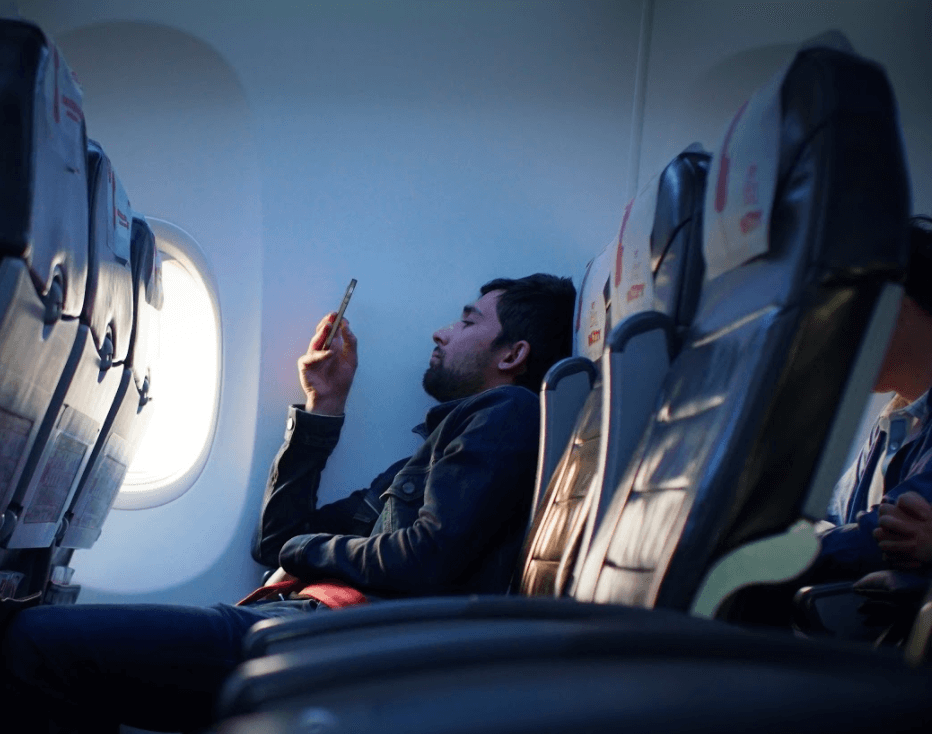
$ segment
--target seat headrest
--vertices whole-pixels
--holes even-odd
[[[3,174],[0,178],[0,196],[4,203],[0,224],[0,256],[21,258],[26,261],[40,295],[47,293],[58,272],[63,280],[63,315],[78,317],[83,306],[87,264],[87,224],[86,137],[81,89],[74,74],[57,48],[41,29],[30,23],[7,19],[0,21],[0,89],[4,102],[0,156],[3,162]]]
[[[882,67],[853,53],[843,37],[836,33],[810,41],[736,112],[711,163],[704,213],[704,252],[710,281],[766,254],[782,258],[786,239],[816,237],[816,232],[799,231],[792,221],[772,221],[775,194],[782,188],[817,186],[816,206],[834,199],[843,204],[827,208],[819,226],[831,231],[832,237],[821,237],[819,247],[810,256],[822,265],[822,277],[830,278],[859,269],[895,272],[899,266],[896,244],[889,241],[889,222],[854,216],[852,212],[890,212],[908,209],[909,189],[899,177],[886,183],[880,179],[888,173],[887,157],[902,154],[901,135],[892,91]],[[882,120],[870,126],[852,123],[859,115]],[[831,149],[860,151],[856,161],[854,155],[828,155]],[[813,169],[815,156],[832,164]],[[779,229],[779,240],[771,241]]]
[[[678,330],[685,329],[692,323],[698,303],[704,278],[705,268],[702,252],[702,220],[707,176],[711,155],[695,143],[676,157],[662,172],[658,188],[657,207],[651,241],[654,284],[654,309],[670,316]]]
[[[137,302],[143,301],[156,310],[162,309],[163,300],[161,265],[161,256],[157,248],[155,237],[151,229],[143,216],[139,214],[132,214],[131,246],[134,280],[142,288]]]
[[[96,342],[112,327],[113,362],[120,363],[125,359],[130,346],[133,317],[133,295],[130,232],[132,212],[127,195],[102,147],[95,141],[89,139],[87,151],[88,199],[89,209],[89,261],[87,291],[82,318],[90,326]]]
[[[575,325],[574,355],[586,357],[594,362],[598,361],[604,347],[604,341],[607,335],[606,322],[608,306],[610,302],[609,283],[611,272],[611,262],[610,257],[613,252],[614,242],[608,245],[595,257],[588,264],[579,289]]]
[[[651,271],[651,236],[657,199],[658,177],[655,176],[625,208],[617,238],[589,263],[580,288],[575,327],[575,354],[597,362],[602,354],[605,339],[613,327],[631,314],[653,307],[653,281]]]
[[[92,217],[91,228],[106,239],[104,243],[119,261],[129,263],[131,259],[131,233],[133,213],[127,194],[109,159],[97,141],[88,140],[88,167],[90,216]]]
[[[160,351],[159,311],[163,303],[161,259],[153,232],[144,218],[138,214],[132,218],[131,249],[136,320],[132,338],[129,360],[138,387],[142,389],[148,377],[152,365],[157,361]]]
[[[651,269],[651,239],[657,202],[659,176],[654,176],[635,198],[630,201],[625,209],[611,264],[612,268],[610,283],[611,297],[610,311],[612,327],[630,315],[653,307],[653,281]]]
[[[780,91],[788,67],[783,67],[738,109],[725,131],[722,141],[713,155],[705,201],[703,245],[707,278],[712,279],[768,251],[770,217],[778,175],[781,125]]]

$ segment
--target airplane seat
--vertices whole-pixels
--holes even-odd
[[[152,417],[151,394],[152,365],[158,354],[159,334],[159,312],[162,306],[161,262],[152,230],[141,216],[132,216],[130,241],[130,259],[132,278],[133,322],[118,391],[62,523],[63,530],[55,546],[51,549],[46,562],[48,580],[41,599],[46,604],[75,603],[82,587],[70,582],[74,571],[69,565],[74,549],[92,547],[101,533],[103,524],[122,485],[129,467]],[[104,170],[109,164],[104,155],[101,166]]]
[[[235,703],[230,688],[220,702],[227,715],[209,730],[224,733],[323,731],[342,732],[538,732],[616,732],[631,728],[665,732],[703,731],[728,732],[873,732],[895,720],[898,731],[918,731],[927,729],[929,672],[873,650],[815,644],[770,630],[753,632],[712,620],[697,619],[667,610],[622,609],[612,618],[565,621],[556,626],[549,620],[508,620],[511,624],[438,626],[425,635],[422,627],[408,626],[375,635],[356,635],[245,663],[244,671],[264,674],[269,685],[242,692]],[[870,701],[866,706],[827,706],[828,701]]]
[[[60,52],[38,27],[26,22],[3,20],[0,24],[0,95],[4,105],[0,183],[5,204],[0,223],[0,519],[0,599],[23,594],[22,577],[30,563],[10,547],[7,542],[23,515],[21,483],[29,472],[28,457],[44,450],[52,432],[43,422],[56,398],[57,387],[69,368],[69,358],[79,338],[89,268],[85,127],[80,86]],[[73,462],[70,445],[59,445],[60,468],[67,469]],[[30,519],[42,521],[45,513],[37,505]]]
[[[653,233],[651,239],[651,268],[654,275],[654,310],[670,315],[679,339],[691,323],[695,315],[705,274],[705,265],[700,245],[703,225],[702,213],[706,182],[711,156],[697,143],[684,150],[662,173]]]
[[[149,403],[151,363],[154,355],[153,345],[157,343],[158,311],[161,306],[160,265],[153,233],[143,218],[133,215],[127,199],[107,157],[95,143],[90,151],[96,173],[96,207],[92,206],[92,213],[101,228],[119,237],[119,247],[128,260],[129,278],[122,284],[128,288],[132,320],[119,353],[122,357],[116,364],[122,367],[118,390],[65,516],[65,529],[57,544],[62,549],[90,548],[100,535],[103,523],[117,495],[153,411]],[[59,554],[62,563],[71,554]]]
[[[561,443],[545,432],[551,429],[550,421],[542,421],[540,458],[558,459],[546,485],[541,471],[535,491],[534,513],[518,565],[517,592],[529,596],[553,595],[559,564],[569,537],[568,533],[582,507],[590,485],[599,473],[599,448],[601,431],[602,381],[599,366],[613,319],[613,312],[626,312],[616,318],[635,312],[635,308],[623,308],[624,300],[617,293],[622,272],[621,260],[623,249],[619,242],[631,217],[633,201],[626,207],[620,236],[589,262],[579,292],[575,325],[575,349],[580,356],[567,365],[567,359],[551,368],[544,380],[545,388],[554,382],[570,368],[585,372],[589,378],[585,391],[577,389],[575,411],[568,410]],[[652,217],[654,189],[647,187],[638,198],[642,200],[635,217]],[[542,393],[542,416],[546,418],[551,399],[546,389]],[[630,228],[642,235],[646,227],[648,234],[652,222],[644,221]]]
[[[611,244],[588,263],[579,289],[575,315],[573,355],[555,364],[544,377],[540,394],[541,406],[541,425],[538,462],[530,523],[538,510],[544,494],[569,442],[581,410],[597,378],[597,363],[601,354],[610,303],[609,282],[611,267]],[[584,320],[587,328],[581,328]]]
[[[645,282],[652,289],[653,310],[631,317],[611,332],[602,359],[605,378],[602,410],[606,417],[602,423],[605,428],[600,447],[600,476],[592,484],[586,499],[586,508],[578,515],[561,559],[557,575],[558,591],[563,594],[572,589],[595,532],[601,523],[622,475],[634,455],[656,401],[662,380],[681,345],[683,334],[693,319],[705,272],[702,250],[702,214],[710,156],[699,144],[693,144],[673,160],[660,175],[650,237],[650,275]],[[640,287],[636,283],[628,289],[627,302],[633,288],[637,293]]]
[[[697,314],[663,386],[661,404],[648,429],[639,464],[630,467],[596,535],[574,588],[577,599],[714,614],[723,596],[746,583],[795,577],[812,561],[816,548],[812,524],[822,517],[875,376],[896,316],[908,252],[906,226],[909,209],[909,191],[895,103],[885,72],[876,64],[835,49],[820,47],[801,50],[790,65],[737,112],[713,161],[706,197],[704,249],[708,278],[701,293]],[[747,555],[771,561],[764,578],[748,574]],[[810,542],[795,554],[780,550],[797,536]]]
[[[570,439],[578,415],[595,382],[597,373],[594,363],[586,357],[575,356],[566,358],[554,364],[544,377],[540,392],[541,420],[538,462],[530,522],[532,523],[543,498],[544,490],[551,482],[554,471]]]
[[[675,339],[673,315],[680,319],[688,315],[686,307],[676,314],[647,310],[656,304],[652,280],[660,273],[665,294],[661,305],[678,308],[684,290],[687,298],[700,286],[703,268],[687,269],[680,264],[702,262],[690,250],[699,250],[701,228],[685,228],[702,200],[707,156],[693,147],[673,161],[626,206],[618,239],[589,264],[581,289],[576,322],[577,348],[600,366],[561,459],[534,516],[519,566],[520,576],[517,590],[525,595],[563,594],[568,570],[572,568],[607,486],[614,488],[619,473],[627,465],[653,406],[659,383],[668,366]]]
[[[545,376],[540,393],[541,405],[541,425],[538,464],[532,508],[532,523],[548,486],[569,442],[581,410],[598,376],[597,363],[600,359],[605,336],[609,331],[611,295],[610,289],[611,257],[615,243],[611,243],[588,263],[578,293],[574,324],[573,356],[556,363]]]
[[[18,486],[15,501],[20,510],[18,519],[5,542],[7,548],[49,548],[65,529],[64,516],[82,473],[89,463],[95,445],[120,386],[124,363],[128,354],[133,321],[133,295],[129,240],[131,212],[127,198],[98,145],[90,144],[87,150],[85,204],[94,207],[89,216],[87,283],[84,302],[79,319],[78,336],[41,427],[40,435],[48,435],[47,444],[33,448]]]

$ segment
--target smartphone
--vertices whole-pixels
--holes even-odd
[[[322,348],[325,350],[329,348],[336,333],[339,328],[343,318],[344,313],[357,283],[357,279],[351,279],[343,298],[336,317]]]

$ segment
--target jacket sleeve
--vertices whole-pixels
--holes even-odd
[[[412,525],[390,533],[378,533],[366,538],[337,534],[311,534],[292,538],[283,548],[279,560],[284,570],[307,581],[323,577],[339,579],[358,588],[392,594],[420,594],[443,593],[455,586],[456,579],[487,550],[505,525],[528,510],[536,467],[539,424],[539,401],[531,392],[518,396],[509,391],[490,390],[460,405],[439,428],[432,462],[424,480],[424,501]]]
[[[382,503],[379,496],[396,472],[408,459],[398,462],[374,480],[369,488],[357,490],[345,498],[318,508],[317,497],[321,473],[338,440],[343,421],[342,417],[321,416],[306,412],[297,406],[291,406],[289,411],[284,442],[272,464],[264,496],[260,518],[251,553],[256,561],[267,566],[277,566],[279,553],[284,543],[296,535],[319,532],[333,532],[364,535],[369,534],[381,510]]]
[[[828,530],[821,538],[821,550],[813,569],[814,579],[821,580],[857,578],[871,572],[888,567],[872,533],[878,526],[878,508],[876,506],[858,514],[857,521]],[[910,491],[916,492],[932,503],[932,467],[926,465],[924,469],[913,474],[885,493],[885,497],[894,501],[901,495]]]

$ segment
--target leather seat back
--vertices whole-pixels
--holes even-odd
[[[151,230],[141,217],[134,217],[127,199],[107,157],[95,143],[89,149],[92,171],[92,221],[96,222],[98,234],[118,256],[120,261],[125,260],[119,281],[131,318],[119,332],[122,337],[117,343],[115,367],[119,369],[120,382],[115,396],[102,426],[65,517],[67,523],[58,545],[67,548],[90,548],[99,536],[105,519],[111,508],[151,416],[152,407],[148,405],[149,391],[148,379],[152,356],[148,347],[158,326],[151,312],[160,308],[161,289],[154,284],[147,289],[152,295],[148,302],[146,279],[160,280],[159,263]]]
[[[710,568],[750,541],[783,535],[799,518],[820,518],[857,422],[849,418],[862,410],[882,355],[877,347],[891,330],[896,311],[907,254],[908,186],[895,104],[885,73],[873,63],[834,49],[812,48],[800,52],[785,73],[738,112],[713,163],[705,210],[705,257],[709,271],[695,319],[662,388],[661,404],[649,424],[638,462],[629,467],[596,534],[574,590],[578,599],[646,606],[691,607]]]
[[[81,476],[92,460],[95,443],[106,436],[102,430],[120,387],[123,369],[129,351],[133,321],[133,295],[129,236],[132,213],[123,188],[98,144],[91,142],[87,152],[87,200],[90,214],[87,238],[88,264],[85,298],[79,319],[77,338],[40,429],[40,436],[48,435],[45,445],[33,447],[17,491],[17,500],[22,508],[21,516],[6,544],[10,548],[48,548],[64,530],[63,518]]]
[[[590,389],[565,449],[534,516],[519,569],[519,591],[532,595],[562,593],[566,569],[573,569],[591,508],[598,508],[605,480],[614,488],[617,472],[627,464],[653,403],[656,380],[663,375],[668,359],[668,341],[663,324],[653,339],[646,334],[657,329],[660,322],[636,318],[653,305],[653,269],[663,272],[667,292],[682,283],[685,275],[701,279],[702,269],[673,268],[665,254],[673,249],[682,261],[687,237],[698,250],[700,229],[688,227],[701,199],[708,156],[697,152],[683,153],[625,209],[618,240],[590,263],[581,289],[577,325],[577,348],[594,355],[594,346],[605,344],[605,356],[598,360],[602,375],[592,382],[595,370],[588,371]],[[550,385],[589,359],[578,357],[555,366],[546,379],[543,394],[544,413],[546,417]],[[617,324],[606,341],[601,331],[613,323]],[[684,165],[697,175],[686,181]],[[663,244],[653,244],[654,235],[666,238]],[[654,247],[664,254],[652,257]],[[689,288],[696,289],[699,284],[690,282]]]
[[[0,21],[0,88],[4,101],[0,147],[0,188],[5,203],[0,221],[0,512],[3,518],[0,541],[7,540],[22,514],[24,473],[30,472],[29,461],[49,441],[51,426],[42,427],[64,374],[75,368],[67,364],[79,337],[80,317],[84,308],[89,257],[85,133],[80,89],[60,52],[36,26],[18,21]],[[66,470],[73,463],[71,454],[62,455]]]

